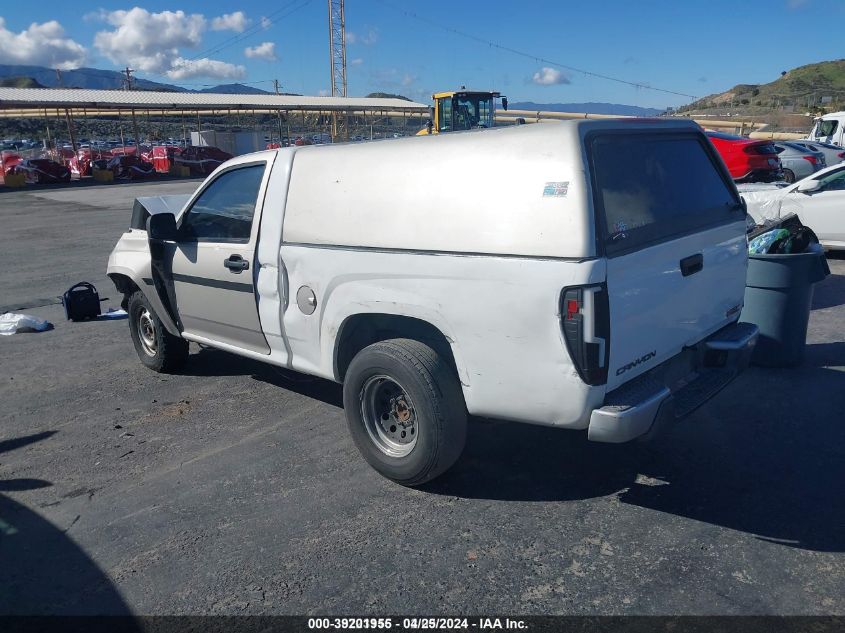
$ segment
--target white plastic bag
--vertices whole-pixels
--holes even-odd
[[[52,329],[52,324],[45,320],[29,315],[9,312],[0,315],[0,335],[8,336],[20,332],[38,332]]]

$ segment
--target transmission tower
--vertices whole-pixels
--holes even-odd
[[[329,33],[331,76],[331,97],[347,97],[346,40],[345,23],[344,0],[328,0],[329,20]],[[332,132],[333,138],[341,137],[348,141],[348,128],[345,114],[332,111]]]
[[[328,0],[329,20],[331,79],[331,96],[347,97],[346,39],[345,28],[344,0]]]

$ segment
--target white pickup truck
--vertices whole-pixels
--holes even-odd
[[[745,211],[729,175],[698,126],[688,121],[604,120],[570,122],[356,144],[288,148],[240,156],[221,165],[187,201],[176,199],[176,214],[162,198],[150,216],[138,202],[131,229],[121,237],[108,262],[108,274],[125,297],[132,339],[142,363],[157,371],[175,371],[187,360],[189,340],[341,383],[350,434],[366,460],[382,474],[405,485],[418,485],[440,475],[458,459],[465,442],[467,414],[587,431],[590,440],[621,443],[652,432],[661,424],[681,418],[713,396],[747,366],[757,335],[757,326],[737,322],[743,302],[747,258]]]

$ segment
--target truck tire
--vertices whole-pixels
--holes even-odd
[[[436,478],[452,466],[462,453],[466,440],[467,414],[460,385],[454,370],[444,357],[426,344],[410,339],[392,339],[367,346],[355,356],[346,373],[343,390],[345,412],[351,436],[362,455],[372,467],[384,476],[404,486],[417,486]]]
[[[181,338],[174,336],[168,332],[145,296],[141,291],[137,291],[131,295],[128,304],[129,322],[131,337],[136,351],[142,363],[147,367],[157,372],[164,373],[171,373],[176,371],[184,365],[187,359],[189,350],[189,342]]]

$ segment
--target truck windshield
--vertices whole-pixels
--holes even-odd
[[[464,95],[457,95],[453,98],[454,104],[453,108],[454,118],[454,125],[453,129],[460,130],[465,130],[479,127],[488,128],[493,127],[493,97],[489,95],[477,95],[468,94]]]
[[[597,209],[603,219],[607,255],[625,252],[669,239],[676,236],[709,226],[744,219],[736,211],[739,200],[718,169],[701,140],[695,135],[640,134],[595,136],[590,147]]]

